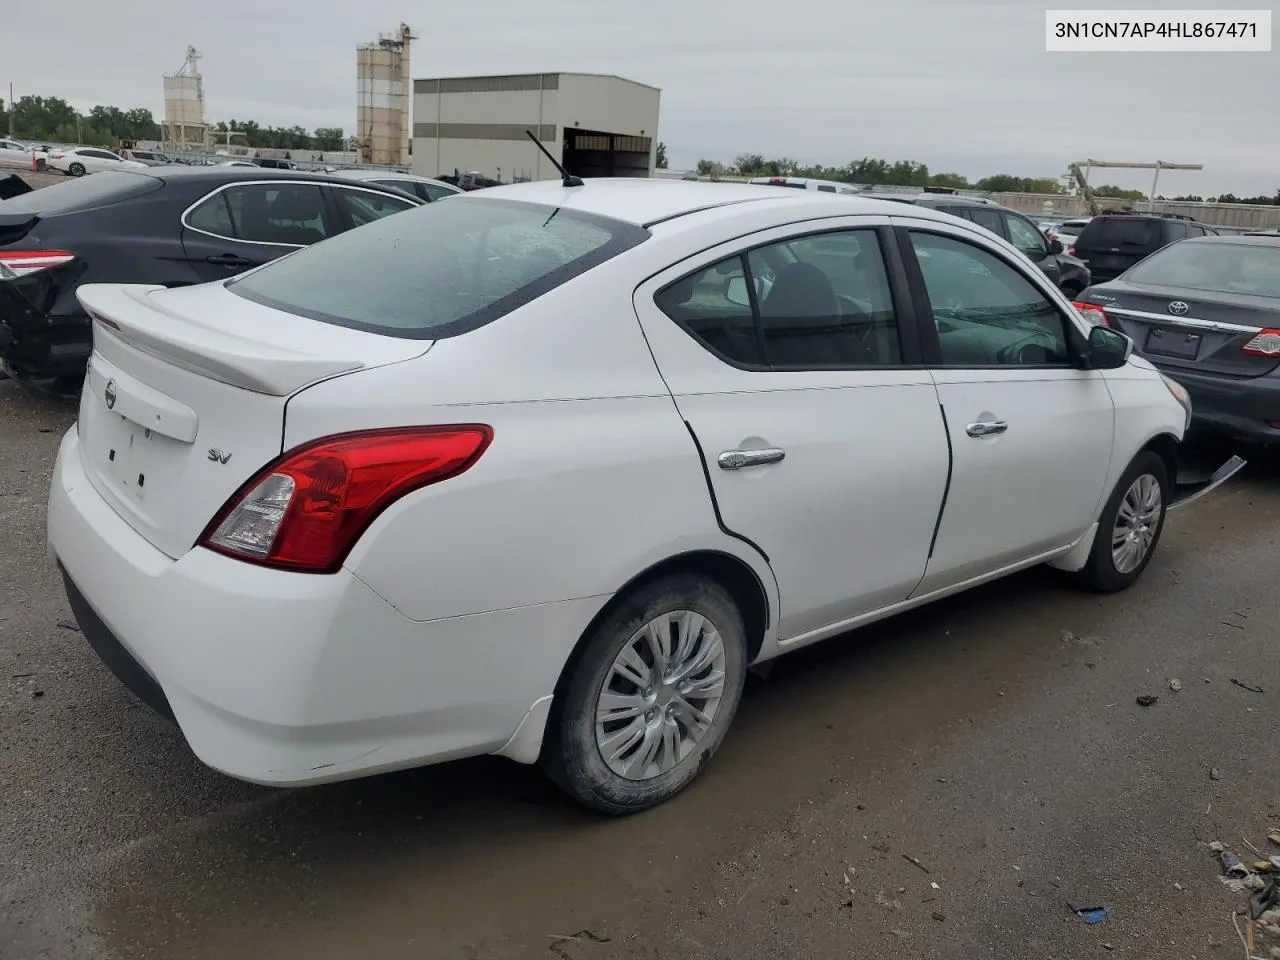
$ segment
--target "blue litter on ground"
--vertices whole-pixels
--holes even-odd
[[[1108,917],[1108,910],[1105,908],[1097,908],[1084,911],[1081,911],[1081,915],[1086,924],[1094,925],[1105,921]]]

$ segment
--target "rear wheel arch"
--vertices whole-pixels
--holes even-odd
[[[768,594],[758,574],[744,561],[730,554],[713,550],[698,550],[670,557],[651,566],[622,585],[592,619],[581,633],[563,667],[557,681],[552,702],[552,714],[556,713],[556,705],[563,702],[565,690],[573,675],[584,648],[600,623],[607,617],[634,591],[651,582],[673,576],[684,575],[706,579],[718,584],[730,594],[742,617],[747,641],[747,664],[751,664],[760,652],[771,618]]]

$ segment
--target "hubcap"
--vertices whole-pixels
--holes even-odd
[[[1145,474],[1135,479],[1121,500],[1112,536],[1112,548],[1113,564],[1118,573],[1127,574],[1138,568],[1151,550],[1161,518],[1162,498],[1159,481],[1153,475]]]
[[[607,673],[599,694],[596,717],[596,741],[602,757],[613,773],[631,780],[646,780],[667,772],[692,753],[711,729],[723,695],[725,678],[725,648],[721,637],[711,622],[696,612],[684,610],[662,614],[641,627],[623,646]]]

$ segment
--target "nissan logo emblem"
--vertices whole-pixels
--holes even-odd
[[[1167,308],[1170,313],[1177,316],[1185,315],[1188,311],[1189,307],[1187,303],[1182,301],[1173,301],[1168,304]]]
[[[110,379],[105,387],[104,396],[105,402],[108,409],[113,409],[117,399],[116,386],[114,379]]]

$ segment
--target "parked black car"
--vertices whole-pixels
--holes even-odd
[[[1155,214],[1118,213],[1094,216],[1074,242],[1074,255],[1087,263],[1095,282],[1107,282],[1117,277],[1154,252],[1178,240],[1209,235],[1216,236],[1218,231],[1185,217]]]
[[[172,287],[224,279],[361,224],[422,204],[420,200],[394,189],[317,174],[241,167],[160,167],[134,171],[107,171],[28,193],[0,203],[0,362],[8,374],[38,389],[69,396],[79,391],[92,345],[91,325],[74,293],[81,283],[108,282],[159,284]]]
[[[1062,244],[1056,240],[1050,240],[1030,218],[1020,212],[989,202],[961,196],[930,193],[907,197],[888,197],[927,207],[969,220],[995,233],[1023,252],[1068,296],[1075,296],[1093,281],[1088,266],[1080,260],[1065,253]]]
[[[0,201],[10,199],[30,192],[34,189],[21,177],[13,173],[0,173]]]
[[[1280,236],[1202,236],[1167,245],[1114,280],[1091,287],[1079,296],[1084,314],[1123,331],[1133,339],[1139,353],[1188,390],[1192,401],[1193,425],[1262,444],[1280,444]]]

